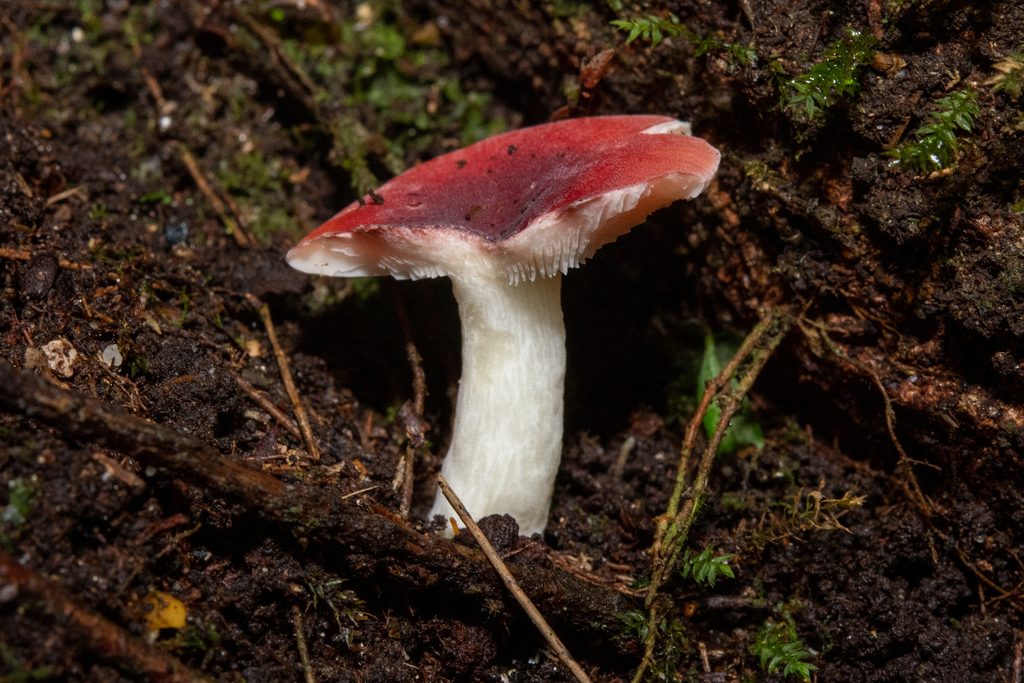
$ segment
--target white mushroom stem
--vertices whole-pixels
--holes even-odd
[[[458,393],[452,441],[441,471],[475,519],[496,513],[513,515],[524,535],[544,531],[562,448],[565,336],[560,299],[561,274],[510,285],[507,272],[500,270],[454,274],[449,270],[461,317],[463,368]],[[438,494],[430,514],[458,518],[443,496]]]

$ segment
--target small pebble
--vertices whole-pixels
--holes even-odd
[[[103,349],[101,356],[102,362],[109,367],[119,367],[122,363],[123,358],[116,344],[111,344]]]
[[[165,227],[165,236],[169,245],[172,246],[183,242],[187,239],[188,233],[188,226],[186,222],[171,221]]]
[[[43,253],[35,256],[25,264],[19,268],[19,286],[23,293],[30,298],[37,299],[41,298],[47,294],[52,286],[59,263],[57,258],[53,254]]]

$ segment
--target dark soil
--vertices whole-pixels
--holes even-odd
[[[519,538],[509,519],[483,520],[524,587],[595,681],[629,681],[643,656],[640,630],[651,543],[673,487],[707,331],[726,345],[748,333],[769,306],[792,310],[794,325],[754,386],[749,405],[766,441],[718,456],[688,549],[736,555],[712,586],[678,575],[662,589],[664,621],[648,680],[783,681],[762,668],[757,644],[774,624],[824,682],[1021,682],[1024,639],[1024,104],[1024,6],[1011,2],[688,2],[627,6],[492,1],[353,4],[8,0],[0,6],[0,473],[0,676],[7,681],[303,680],[302,647],[316,681],[569,681],[470,541],[439,539],[426,518],[447,439],[460,362],[457,312],[446,282],[350,281],[307,277],[286,267],[283,252],[360,193],[415,163],[501,130],[567,115],[653,113],[678,116],[724,153],[719,178],[701,199],[667,208],[566,278],[563,297],[569,341],[566,447],[544,538]],[[792,82],[850,40],[847,26],[876,39],[849,95],[832,98],[817,118],[788,103]],[[944,169],[895,164],[885,150],[919,139],[944,96],[973,92],[980,110]],[[260,310],[267,305],[322,455],[320,459],[243,390],[239,378],[294,417]],[[692,34],[630,43],[608,22],[672,12]],[[406,401],[416,398],[407,344],[423,356],[427,442],[413,449]],[[581,84],[589,60],[607,47],[617,50],[609,72],[592,87]],[[415,475],[410,520],[401,520],[403,459],[412,453]],[[185,610],[185,622],[154,630],[161,600]],[[994,65],[1021,58],[1004,80]]]

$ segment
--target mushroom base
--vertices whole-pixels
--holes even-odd
[[[505,272],[452,274],[453,290],[459,305],[463,340],[463,371],[457,399],[452,441],[442,467],[442,473],[475,519],[492,514],[512,514],[524,535],[544,531],[562,448],[565,359],[565,336],[560,299],[561,274],[509,286]],[[458,518],[442,495],[438,494],[430,514]]]

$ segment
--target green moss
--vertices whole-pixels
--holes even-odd
[[[737,555],[729,554],[713,557],[711,548],[708,548],[695,556],[688,548],[685,552],[680,564],[680,571],[684,579],[691,576],[697,584],[706,584],[713,588],[716,579],[719,574],[735,579],[735,573],[727,562]]]
[[[977,104],[977,94],[971,89],[965,89],[946,96],[937,101],[938,109],[929,113],[929,122],[916,131],[916,140],[904,142],[895,149],[888,150],[885,154],[896,158],[898,163],[902,166],[926,172],[948,168],[953,161],[960,146],[956,134],[958,129],[968,132],[973,131],[974,119],[981,113]]]
[[[676,15],[669,13],[668,18],[664,18],[649,14],[628,19],[612,20],[610,24],[621,30],[629,32],[626,42],[630,43],[639,38],[650,42],[652,47],[656,47],[664,38],[683,35],[687,28],[681,23]]]
[[[715,32],[708,30],[703,36],[681,23],[675,14],[670,13],[666,19],[652,14],[625,19],[619,19],[609,22],[615,27],[629,33],[626,42],[630,43],[639,38],[651,42],[651,46],[655,47],[666,37],[683,36],[693,45],[697,58],[712,52],[720,52],[732,70],[737,64],[743,66],[757,63],[757,57],[753,44],[745,45],[726,41],[721,31]],[[615,3],[611,6],[619,12],[622,8],[621,3]]]
[[[32,508],[34,499],[37,494],[35,487],[28,481],[21,478],[11,480],[8,484],[8,503],[0,515],[0,520],[19,528],[26,522]]]
[[[759,629],[755,636],[752,651],[759,659],[762,668],[770,675],[780,671],[784,677],[795,675],[799,680],[810,681],[810,672],[818,668],[803,659],[812,655],[797,635],[792,618],[786,611],[787,623],[783,624],[766,621]]]
[[[873,54],[873,47],[877,41],[872,37],[847,27],[845,39],[830,44],[825,50],[821,61],[807,72],[782,83],[782,96],[784,109],[791,110],[796,114],[809,120],[822,119],[825,111],[836,104],[842,97],[855,95],[861,87],[859,77],[862,70]]]
[[[426,33],[399,21],[399,12],[390,6],[372,2],[366,11],[340,25],[313,26],[301,36],[282,39],[282,49],[308,76],[315,87],[314,100],[323,103],[344,103],[345,107],[329,123],[334,142],[331,159],[351,174],[353,187],[362,195],[379,184],[366,159],[373,154],[395,175],[454,133],[465,146],[506,129],[503,118],[487,116],[489,93],[463,89],[447,53]]]

